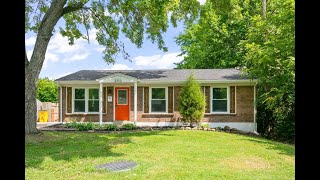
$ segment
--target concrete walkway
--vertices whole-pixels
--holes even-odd
[[[44,127],[47,127],[59,124],[63,124],[60,122],[37,122],[37,128],[40,129]]]

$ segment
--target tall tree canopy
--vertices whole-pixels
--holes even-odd
[[[266,1],[242,0],[219,0],[217,1],[207,1],[201,10],[199,21],[187,25],[184,33],[180,34],[176,40],[181,47],[182,53],[186,55],[181,63],[178,63],[178,68],[198,68],[202,69],[213,68],[227,68],[240,67],[244,73],[252,77],[258,78],[257,93],[257,106],[258,112],[257,116],[258,130],[261,134],[279,139],[293,141],[294,139],[295,115],[295,42],[294,0],[272,0]],[[218,6],[220,2],[227,2],[229,8],[224,11],[219,10]]]
[[[58,102],[58,88],[57,84],[48,78],[47,77],[45,78],[41,78],[38,80],[37,89],[37,99],[41,101],[42,102]]]
[[[231,1],[221,0],[215,1],[207,1],[200,10],[200,17],[197,23],[188,23],[185,32],[179,35],[176,40],[177,44],[181,46],[182,54],[188,55],[176,66],[179,68],[185,68],[189,69],[196,68],[204,69],[213,68],[230,68],[240,66],[242,65],[244,59],[244,55],[240,50],[241,46],[237,46],[241,40],[245,40],[246,35],[250,22],[252,16],[261,12],[259,8],[261,5],[260,1],[246,0]]]
[[[155,0],[62,0],[26,0],[25,11],[25,32],[33,31],[37,36],[33,52],[30,59],[25,55],[25,133],[37,133],[36,124],[36,85],[45,57],[46,50],[51,37],[55,31],[59,31],[62,35],[68,38],[70,45],[74,44],[75,40],[81,38],[89,40],[88,30],[92,28],[97,28],[96,38],[97,42],[105,47],[103,54],[103,59],[108,63],[114,63],[116,54],[121,53],[125,59],[129,59],[129,54],[125,50],[125,44],[119,40],[119,34],[122,33],[140,48],[145,37],[158,44],[158,48],[167,51],[167,48],[161,34],[167,30],[169,21],[176,27],[178,20],[193,21],[197,16],[200,5],[198,1],[194,0],[165,0],[161,1]],[[55,29],[56,24],[63,17],[65,26]]]

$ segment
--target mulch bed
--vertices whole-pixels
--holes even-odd
[[[104,133],[118,133],[127,132],[146,131],[165,130],[194,130],[213,131],[224,132],[238,134],[247,135],[257,137],[261,137],[261,136],[251,132],[249,132],[238,130],[228,130],[213,128],[209,128],[204,130],[202,129],[195,129],[178,126],[174,127],[164,126],[160,127],[136,127],[135,129],[131,130],[125,130],[121,129],[116,131],[109,131],[101,129],[97,129],[86,131],[81,131],[83,132],[87,132],[91,133],[95,132]],[[42,131],[60,131],[69,132],[78,131],[77,129],[73,128],[67,128],[63,127],[63,124],[56,124],[58,125],[47,126],[49,127],[38,128]]]

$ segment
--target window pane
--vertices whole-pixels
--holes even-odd
[[[227,112],[227,100],[212,100],[212,111],[215,112]]]
[[[127,90],[118,90],[118,104],[127,104]]]
[[[213,88],[213,99],[227,99],[227,88]]]
[[[99,97],[99,89],[89,89],[89,99],[97,99],[98,101]]]
[[[75,99],[85,99],[85,89],[75,89]]]
[[[166,100],[151,100],[151,112],[166,112]]]
[[[88,111],[91,112],[99,112],[99,101],[97,100],[88,100]]]
[[[152,99],[165,99],[165,88],[152,88]]]
[[[85,112],[85,101],[83,100],[75,100],[74,103],[74,112]]]

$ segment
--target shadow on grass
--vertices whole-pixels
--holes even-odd
[[[261,138],[251,139],[252,138],[248,139],[242,139],[240,140],[250,141],[256,143],[263,144],[267,146],[267,149],[271,149],[275,150],[280,151],[280,154],[283,154],[291,156],[295,156],[295,150],[292,145],[276,142],[269,140],[268,140]]]
[[[112,148],[117,145],[134,143],[131,141],[131,137],[136,136],[140,137],[141,136],[160,135],[160,131],[147,131],[145,132],[124,132],[112,134],[100,133],[74,132],[47,132],[36,135],[30,135],[26,136],[26,150],[25,154],[26,158],[26,167],[32,167],[36,168],[39,167],[45,158],[50,158],[55,161],[71,161],[76,158],[99,157],[120,157],[125,154],[112,152]],[[161,134],[162,135],[168,135],[166,134]]]

